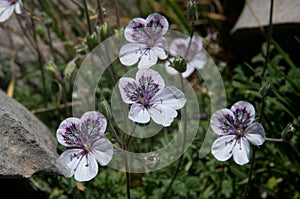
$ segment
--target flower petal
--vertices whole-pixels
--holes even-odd
[[[249,141],[254,145],[262,145],[264,143],[265,139],[265,131],[263,127],[260,123],[252,123],[246,129],[245,128],[244,135],[248,141]]]
[[[56,162],[57,166],[60,170],[63,175],[68,178],[72,177],[74,175],[76,168],[79,159],[78,158],[74,158],[74,154],[79,154],[83,151],[80,149],[71,149],[63,152],[58,158]]]
[[[244,128],[253,122],[255,118],[255,110],[253,106],[253,105],[248,102],[244,101],[240,101],[236,103],[231,107],[231,110],[234,114],[236,119],[236,123],[241,126],[238,126],[242,129]]]
[[[165,85],[164,81],[160,74],[158,72],[151,69],[140,69],[136,74],[136,81],[138,82],[139,86],[143,91],[147,93],[151,93],[155,94],[159,92]]]
[[[15,11],[17,14],[21,14],[21,4],[22,4],[21,0],[20,0],[16,2],[15,5]]]
[[[95,140],[99,139],[104,133],[106,129],[107,124],[107,120],[106,119],[101,113],[94,111],[90,111],[85,113],[84,113],[81,118],[81,123],[80,127],[81,131],[85,136],[82,136],[84,143],[92,142]]]
[[[170,126],[174,119],[175,118],[176,118],[178,113],[174,109],[165,107],[160,105],[155,105],[149,109],[149,112],[151,117],[155,123],[163,125],[165,127]]]
[[[180,109],[185,105],[186,101],[186,99],[184,93],[180,90],[173,86],[169,86],[169,87],[164,88],[153,98],[154,104],[159,105],[163,107],[167,108],[176,109],[174,110]]]
[[[194,56],[192,60],[187,63],[191,65],[195,68],[200,69],[202,69],[204,67],[207,62],[207,55],[203,52],[201,51],[199,52]]]
[[[128,25],[125,29],[124,34],[127,41],[132,42],[139,42],[144,43],[145,39],[148,38],[147,34],[145,33],[145,29],[146,23],[145,19],[141,18],[135,18],[131,20]]]
[[[170,54],[176,57],[179,56],[185,57],[185,56],[187,49],[188,43],[186,39],[180,38],[176,38],[178,39],[175,39],[171,42],[170,47]]]
[[[119,54],[119,59],[122,64],[128,66],[130,66],[136,63],[140,60],[142,56],[146,54],[148,55],[148,48],[145,44],[137,43],[128,43],[121,47]]]
[[[173,58],[173,57],[168,60],[170,61],[166,61],[165,66],[165,68],[168,74],[173,75],[179,74],[178,73],[178,71],[172,67],[171,66],[171,62],[173,62],[175,58]]]
[[[237,142],[233,149],[233,157],[235,162],[240,165],[243,165],[249,162],[250,148],[249,142],[245,138],[241,137]]]
[[[210,125],[213,131],[218,135],[225,135],[231,133],[235,130],[234,124],[235,122],[235,117],[231,110],[227,109],[223,109],[216,111],[212,116],[210,121]]]
[[[8,1],[4,1],[3,4],[4,4],[3,6],[1,2],[0,7],[0,22],[4,22],[5,21],[12,15],[14,8],[14,6],[12,6],[8,4],[8,5],[4,3],[9,3]]]
[[[57,130],[56,135],[58,142],[64,146],[69,147],[80,147],[82,146],[82,142],[79,135],[80,133],[80,119],[73,117],[69,118],[68,118],[63,121],[62,121]]]
[[[128,115],[129,119],[130,119],[135,122],[142,123],[148,123],[150,120],[150,116],[147,110],[144,106],[140,104],[134,103],[131,107],[129,113],[129,117]]]
[[[149,48],[145,50],[144,50],[141,56],[140,57],[140,62],[139,60],[138,67],[139,69],[148,68],[156,64],[158,59],[158,57],[155,50],[153,49],[155,48]]]
[[[187,66],[187,67],[186,71],[182,73],[182,77],[185,78],[189,77],[194,71],[195,69],[192,65],[188,63]]]
[[[236,141],[236,136],[234,135],[226,135],[218,138],[213,142],[212,149],[212,153],[217,160],[221,161],[225,161],[229,159],[233,154],[233,148]]]
[[[113,154],[113,147],[112,143],[109,140],[102,138],[97,141],[96,141],[92,147],[92,153],[95,157],[98,162],[99,162],[101,166],[105,166],[106,165],[111,161]]]
[[[166,18],[163,16],[159,14],[155,13],[151,14],[146,18],[146,23],[147,31],[151,37],[152,39],[156,39],[165,35],[168,30],[169,26],[169,24]]]
[[[159,59],[166,59],[168,56],[168,46],[166,38],[162,37],[160,38],[156,41],[154,46],[154,50],[156,53]]]
[[[140,100],[140,89],[138,85],[134,79],[125,77],[119,80],[119,84],[118,85],[121,95],[123,101],[128,104],[131,104]]]
[[[76,180],[80,182],[87,181],[91,180],[92,179],[97,175],[98,171],[98,166],[97,162],[95,158],[91,153],[87,153],[79,159],[79,162],[74,175],[75,179]]]

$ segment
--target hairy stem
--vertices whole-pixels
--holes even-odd
[[[124,162],[125,162],[126,181],[126,189],[127,199],[130,199],[131,197],[131,175],[129,171],[129,164],[127,154],[127,152],[124,157],[125,158]],[[131,142],[132,137],[135,132],[135,130],[137,126],[135,123],[130,134],[125,144],[125,150],[127,150],[128,152],[130,142]]]
[[[183,142],[181,154],[182,154],[179,159],[174,173],[170,182],[164,194],[163,193],[163,198],[167,197],[168,194],[177,176],[183,159],[183,155],[185,148],[186,140],[187,122],[187,110],[185,105],[183,108],[183,119],[184,117],[183,126]],[[190,36],[190,38],[186,53],[185,52],[185,57],[186,57],[188,53],[191,46],[192,41],[194,34],[195,28],[195,24],[193,20],[192,23],[192,30]],[[179,75],[180,79],[182,92],[185,93],[184,84],[183,78],[181,72]]]
[[[270,53],[270,43],[272,35],[272,26],[273,8],[274,0],[271,0],[270,5],[269,25],[269,29],[267,39],[267,49],[265,62],[264,62],[262,75],[261,82],[261,87],[264,79],[265,73],[269,59]],[[245,199],[247,198],[251,187],[252,179],[252,175],[254,170],[255,164],[255,160],[256,148],[253,148],[250,165],[250,169],[248,175],[248,181],[246,185],[244,193],[242,198]],[[261,122],[263,117],[264,110],[265,104],[265,95],[263,95],[261,99],[261,107],[258,122]]]
[[[97,0],[98,14],[98,25],[101,24],[105,23],[104,22],[104,16],[102,8],[101,0]]]
[[[86,18],[88,26],[89,34],[91,35],[93,33],[90,19],[89,15],[88,8],[86,0],[83,0],[84,8],[86,16]]]

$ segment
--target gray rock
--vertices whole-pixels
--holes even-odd
[[[270,0],[249,0],[249,5],[245,4],[243,10],[238,19],[235,25],[231,31],[231,33],[235,32],[236,30],[248,28],[257,28],[260,26],[268,26],[269,22]],[[295,24],[300,23],[300,1],[296,0],[275,0],[273,10],[273,25],[280,24]]]
[[[31,177],[35,172],[59,173],[55,165],[55,162],[58,156],[57,151],[56,153],[57,142],[47,127],[22,105],[8,96],[0,90],[0,168],[0,177]]]

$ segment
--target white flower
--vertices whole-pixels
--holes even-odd
[[[131,43],[126,44],[120,49],[119,58],[121,63],[127,66],[130,66],[138,62],[138,68],[148,68],[157,63],[158,58],[161,59],[166,59],[168,55],[167,52],[168,51],[166,38],[162,37],[166,34],[169,26],[167,19],[163,16],[155,13],[150,15],[145,19],[141,18],[133,18],[125,29],[125,39]]]
[[[21,9],[22,1],[20,0],[0,0],[0,22],[3,22],[7,20],[12,14],[15,9],[16,14],[21,14]]]
[[[218,161],[226,161],[233,155],[234,160],[238,165],[243,165],[249,162],[249,158],[250,148],[249,142],[255,145],[262,145],[265,140],[265,132],[263,127],[260,123],[254,122],[255,114],[255,110],[252,104],[244,101],[239,101],[232,106],[231,109],[222,109],[217,111],[213,114],[211,118],[210,125],[214,132],[221,137],[215,140],[212,146],[212,153]]]
[[[73,117],[65,119],[60,125],[57,131],[57,136],[58,142],[66,147],[70,148],[62,153],[57,160],[57,165],[62,168],[62,172],[65,177],[70,177],[74,176],[77,181],[89,181],[97,175],[98,171],[98,167],[97,160],[102,167],[108,164],[112,158],[113,152],[113,147],[110,141],[109,141],[103,137],[104,132],[106,128],[107,122],[103,115],[95,111],[91,111],[85,113],[80,119]]]
[[[160,124],[164,126],[170,126],[175,117],[177,117],[177,109],[181,109],[185,105],[186,101],[184,93],[178,89],[172,86],[165,87],[164,81],[157,71],[149,69],[140,69],[136,75],[136,79],[128,78],[121,78],[119,82],[119,88],[122,98],[124,102],[131,105],[128,118],[135,122],[142,123],[148,123],[150,120],[150,116],[154,121],[155,123]]]
[[[195,68],[199,69],[203,68],[207,61],[207,57],[202,48],[203,44],[203,39],[199,36],[193,36],[192,39],[189,50],[188,50],[189,43],[190,41],[190,37],[186,39],[180,38],[174,39],[171,44],[170,47],[170,54],[175,57],[181,56],[181,57],[185,58],[187,63],[187,67],[186,71],[181,74],[185,78],[189,76],[194,72]],[[170,62],[166,62],[165,66],[168,73],[174,75],[179,73],[172,67],[170,67]],[[173,60],[174,62],[174,58],[170,58],[171,63]]]

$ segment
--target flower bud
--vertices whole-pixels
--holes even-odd
[[[292,124],[290,123],[289,123],[282,132],[282,139],[286,141],[292,140],[291,139],[293,136],[293,134],[296,130]]]
[[[72,61],[68,63],[64,71],[64,77],[69,80],[70,79],[71,79],[76,70],[76,66],[77,67],[75,62],[73,61]]]
[[[107,22],[105,22],[99,26],[96,27],[97,33],[100,37],[101,39],[101,41],[103,41],[109,37],[110,29],[110,28]]]
[[[194,21],[198,20],[198,14],[197,3],[196,5],[195,0],[190,0],[187,6],[187,17],[189,21]]]
[[[111,109],[107,101],[105,100],[103,100],[99,103],[99,107],[98,108],[100,113],[101,113],[108,119],[110,119],[112,117],[111,110]]]
[[[99,43],[98,38],[96,33],[94,31],[94,33],[86,37],[86,43],[89,49],[90,50],[94,49]]]
[[[87,46],[86,45],[82,45],[80,44],[81,45],[77,45],[76,44],[75,49],[78,54],[82,54],[83,55],[87,53]]]
[[[185,72],[187,68],[187,64],[185,59],[180,56],[178,58],[177,56],[171,64],[171,66],[179,72],[181,73]]]
[[[259,90],[259,94],[260,93],[262,97],[266,97],[266,96],[270,95],[272,89],[271,85],[272,87],[271,83],[268,82],[262,86]]]
[[[51,61],[47,63],[46,66],[46,70],[50,76],[53,80],[60,80],[61,76],[60,78],[60,73],[56,65]]]

